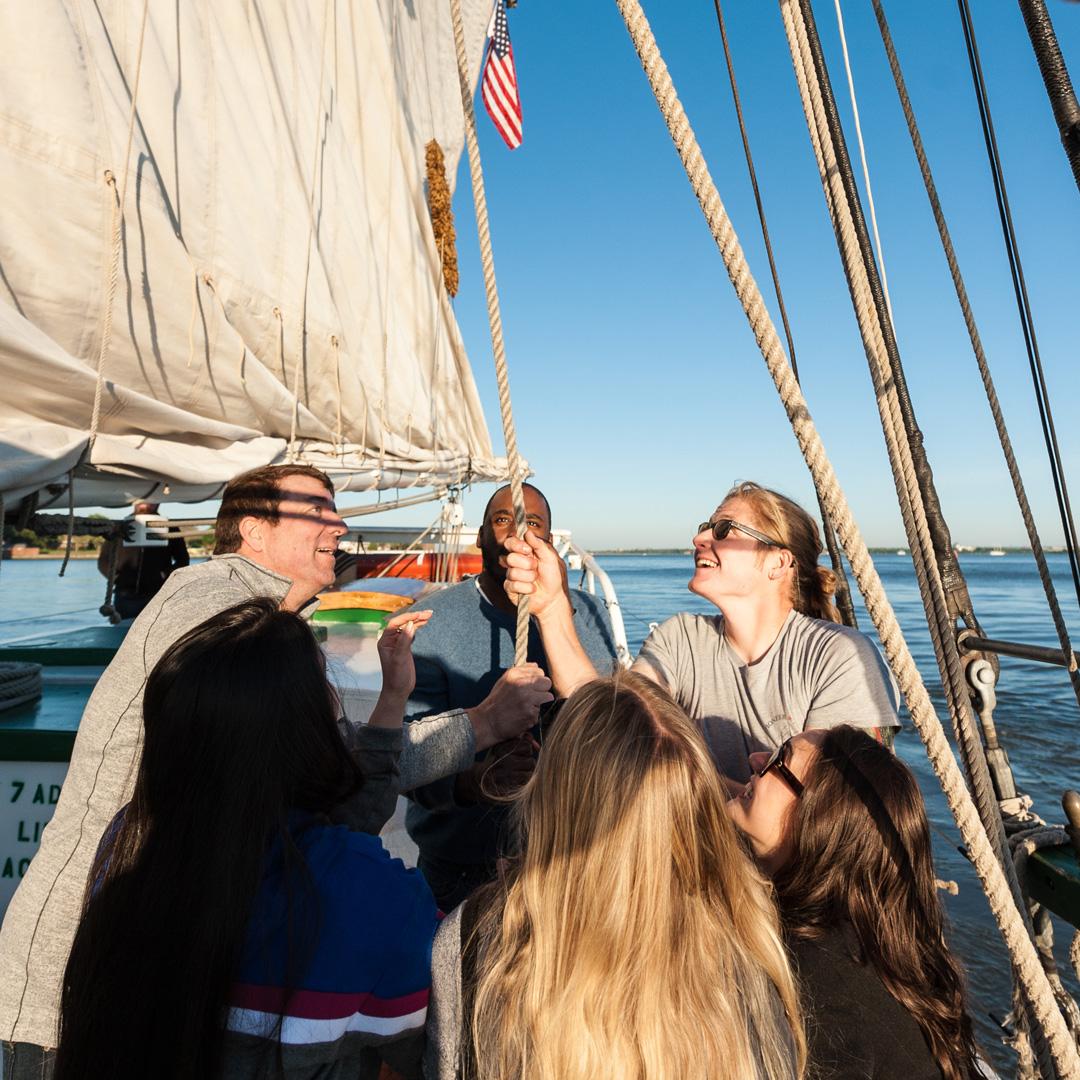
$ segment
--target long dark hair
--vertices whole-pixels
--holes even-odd
[[[946,1080],[965,1080],[973,1074],[975,1050],[971,1024],[965,1008],[962,974],[944,941],[944,917],[935,886],[929,827],[921,794],[910,769],[866,733],[845,725],[829,730],[805,779],[805,790],[793,808],[789,828],[790,856],[774,879],[786,933],[793,939],[814,939],[845,923],[855,929],[863,959],[872,965],[889,993],[914,1017]]]
[[[280,850],[286,878],[306,870],[290,829],[290,815],[301,810],[317,821],[359,785],[360,778],[337,729],[337,708],[313,634],[300,618],[267,599],[253,599],[222,612],[184,635],[157,663],[146,684],[143,705],[145,741],[131,801],[102,844],[88,887],[87,903],[64,976],[56,1080],[88,1076],[182,1078],[216,1075],[221,1052],[228,990],[240,960],[250,910],[271,849]]]

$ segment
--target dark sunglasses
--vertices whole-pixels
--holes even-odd
[[[784,547],[784,545],[756,530],[732,519],[722,518],[714,522],[708,521],[701,523],[698,527],[696,535],[710,530],[715,541],[723,541],[733,529],[737,530],[754,539],[770,547]]]
[[[759,768],[753,771],[759,778],[763,777],[769,772],[774,770],[798,798],[804,792],[804,784],[795,776],[786,763],[791,754],[791,736],[777,747],[767,761]]]

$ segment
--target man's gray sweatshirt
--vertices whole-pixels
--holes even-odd
[[[65,783],[54,816],[42,835],[41,845],[8,908],[0,934],[0,1039],[55,1047],[63,972],[81,913],[89,870],[105,828],[131,795],[143,745],[142,698],[147,677],[162,654],[189,630],[231,606],[260,595],[282,601],[291,586],[290,580],[233,553],[174,572],[131,627],[123,643],[93,691],[81,721]],[[439,716],[420,726],[409,724],[400,761],[399,791],[466,769],[476,750],[469,717],[460,711]],[[374,787],[342,809],[341,822],[377,832],[388,802],[385,785]],[[384,758],[400,744],[398,731],[348,731],[348,742],[360,760],[368,752]],[[308,614],[318,605],[313,601],[301,613]]]

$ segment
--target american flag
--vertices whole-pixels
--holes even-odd
[[[483,73],[481,90],[484,103],[491,120],[510,149],[516,149],[522,142],[522,113],[512,49],[509,36],[504,0],[496,0],[491,22],[488,29],[489,46]]]

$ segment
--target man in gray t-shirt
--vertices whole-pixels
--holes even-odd
[[[769,650],[752,664],[746,663],[725,640],[723,615],[678,614],[655,629],[644,643],[634,667],[646,667],[690,715],[700,721],[710,751],[721,773],[738,783],[749,780],[748,755],[757,751],[770,751],[790,736],[807,729],[831,727],[841,723],[873,729],[889,729],[897,725],[897,693],[889,671],[871,641],[859,632],[839,624],[811,618],[792,610]]]

